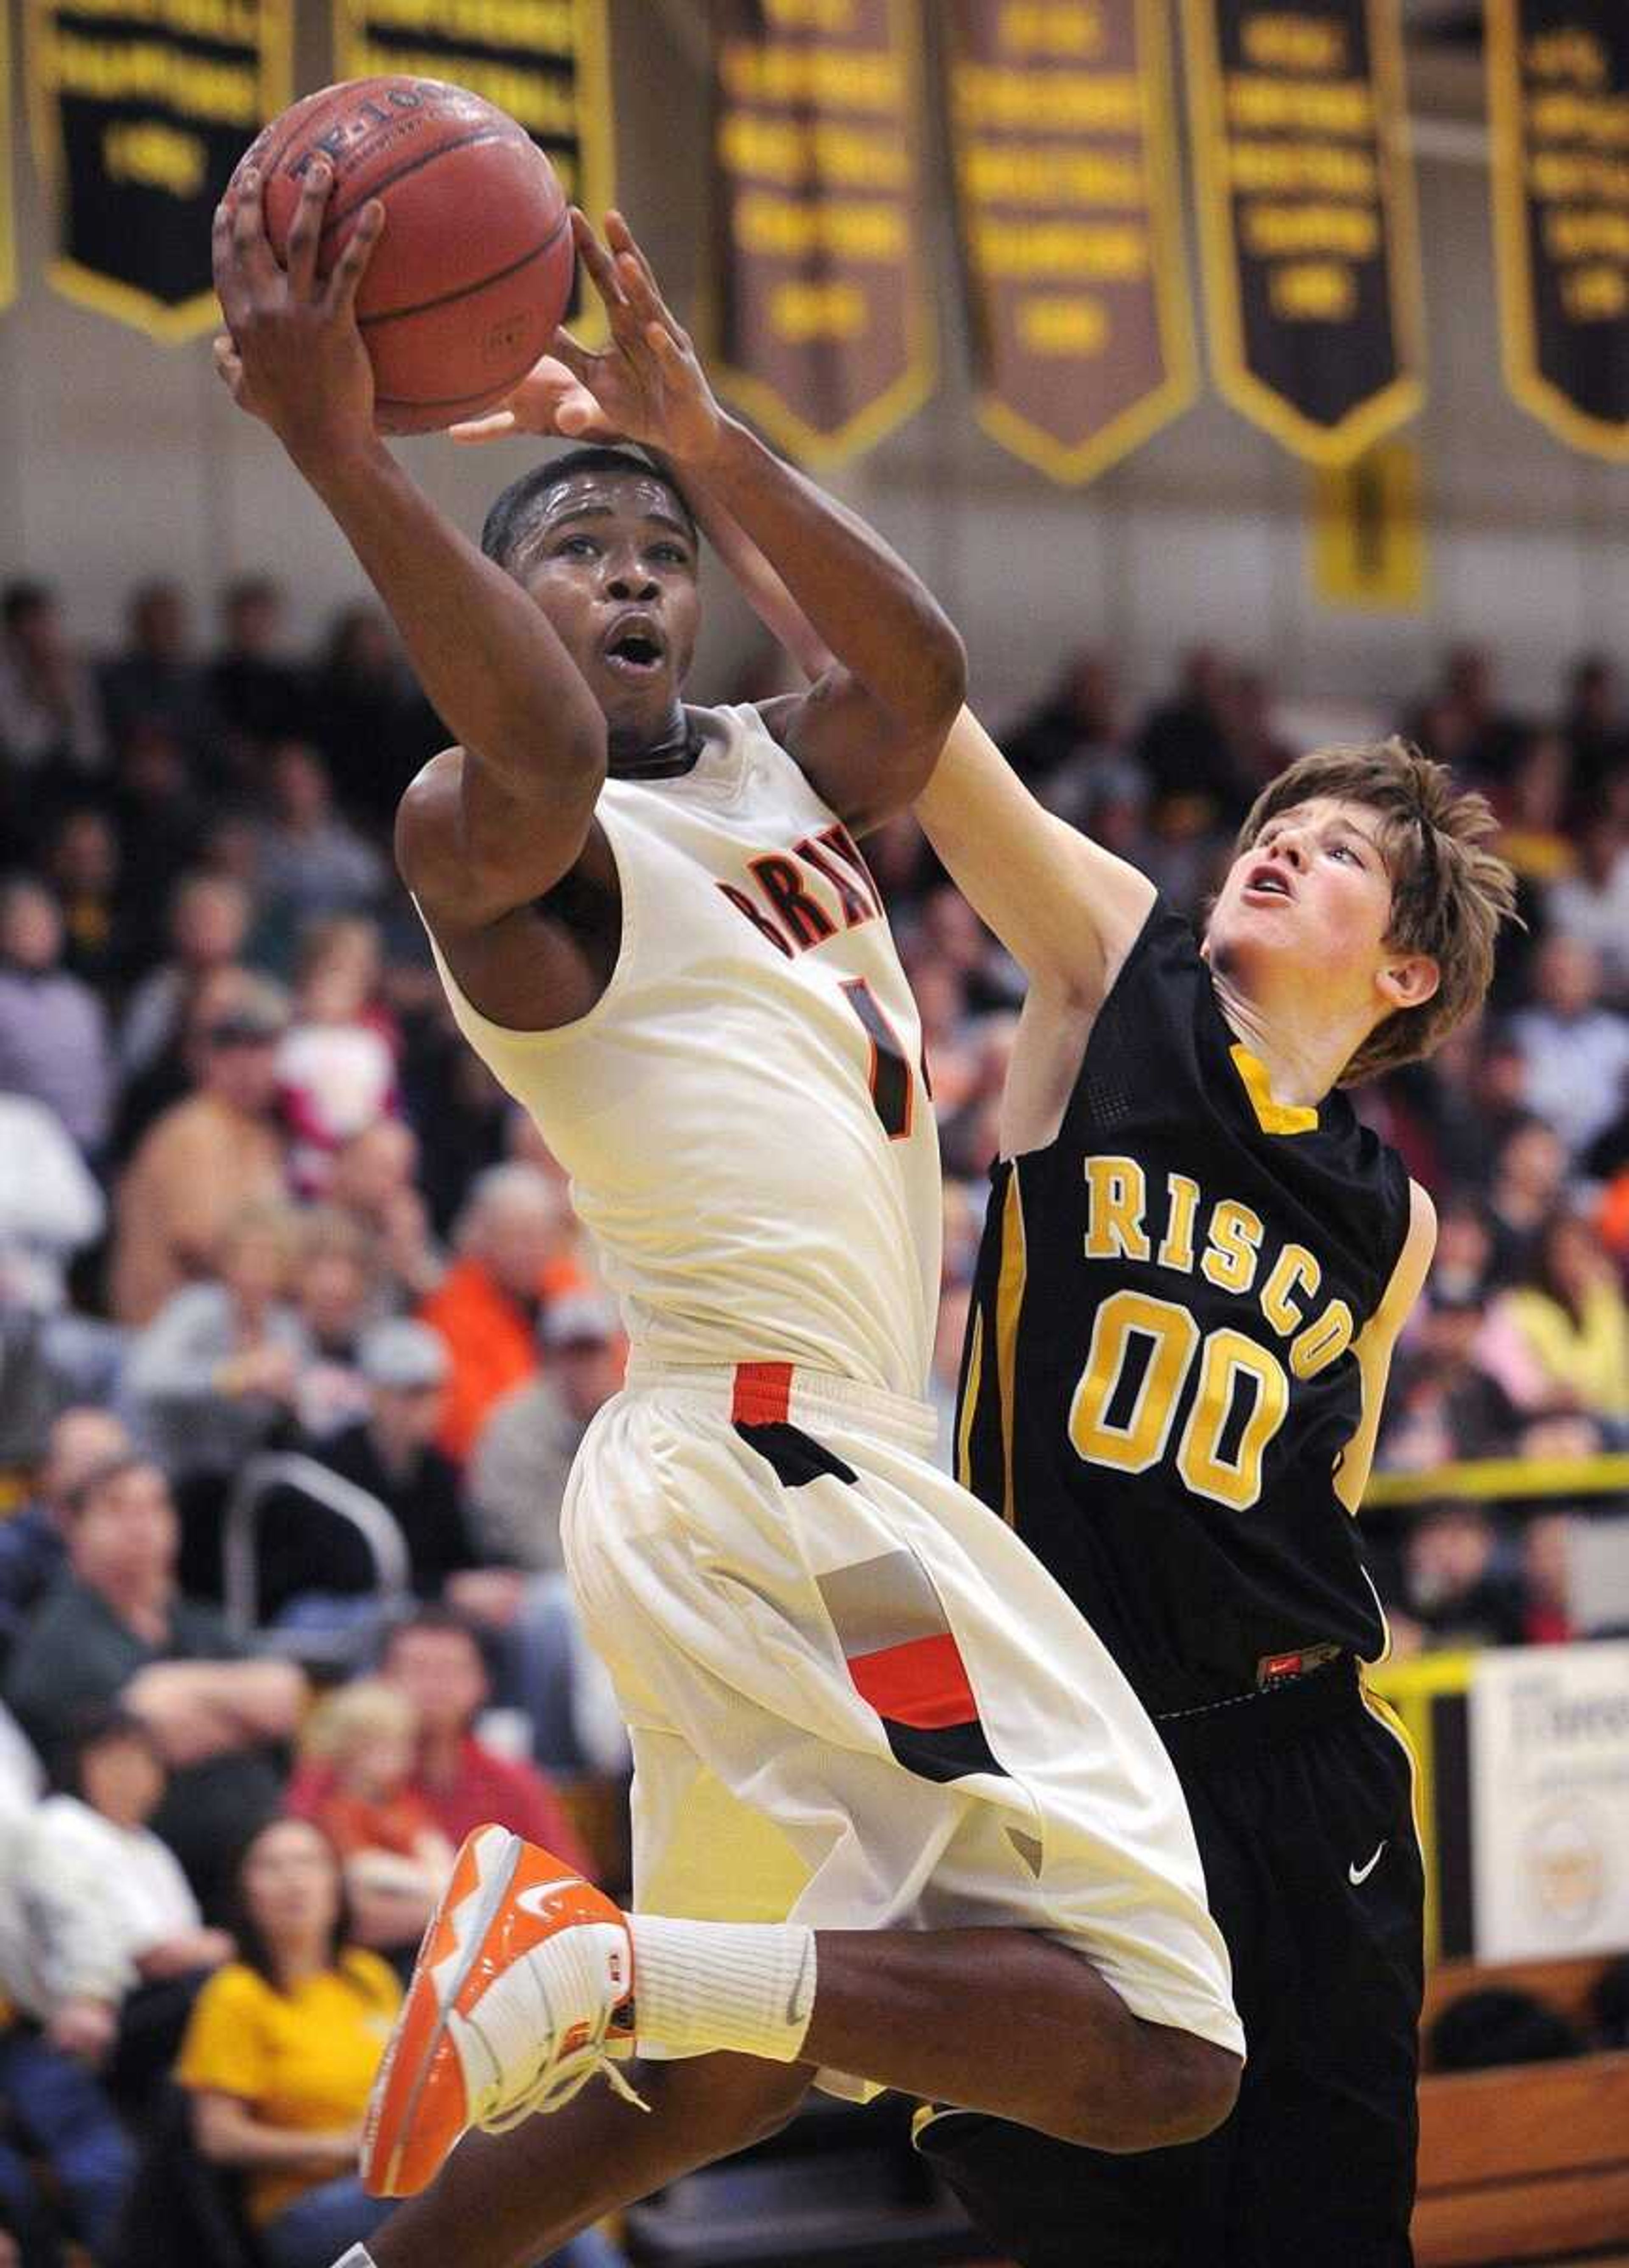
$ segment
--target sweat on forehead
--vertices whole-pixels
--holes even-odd
[[[609,448],[584,448],[536,467],[505,489],[490,509],[481,535],[482,552],[513,574],[542,534],[576,512],[631,510],[680,525],[695,542],[697,534],[694,518],[682,492],[666,475],[636,456]]]

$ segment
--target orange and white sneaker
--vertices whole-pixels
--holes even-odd
[[[361,2161],[364,2185],[377,2196],[409,2196],[426,2187],[462,2135],[472,2127],[501,2132],[534,2113],[558,2110],[600,2069],[624,2096],[639,2099],[608,2058],[618,2034],[624,2055],[631,2047],[633,1959],[627,1919],[614,1904],[569,1867],[500,1826],[474,1830],[458,1854],[451,1881],[425,1933],[405,2000],[374,2086],[365,2124]]]

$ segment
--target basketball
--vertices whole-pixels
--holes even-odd
[[[370,198],[384,203],[387,220],[357,294],[356,312],[376,379],[375,423],[382,432],[434,431],[494,408],[544,352],[568,306],[575,266],[567,198],[549,160],[514,119],[478,96],[455,85],[415,77],[381,76],[338,84],[306,96],[267,125],[239,163],[228,196],[250,165],[262,173],[266,231],[282,261],[306,172],[318,156],[327,157],[335,176],[318,257],[319,274],[328,274]]]

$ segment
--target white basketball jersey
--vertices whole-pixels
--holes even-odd
[[[684,776],[648,782],[608,780],[596,809],[619,869],[622,946],[608,990],[585,1017],[557,1031],[523,1034],[492,1024],[468,1002],[438,951],[440,975],[461,1030],[505,1087],[527,1109],[564,1167],[638,1355],[660,1363],[791,1362],[916,1397],[924,1394],[939,1291],[941,1216],[936,1124],[924,1083],[919,1020],[874,886],[849,834],[750,706],[689,712],[704,736],[697,762]]]

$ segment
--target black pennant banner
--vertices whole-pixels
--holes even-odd
[[[1421,408],[1419,266],[1413,180],[1407,149],[1399,0],[1184,0],[1189,78],[1213,366],[1220,390],[1234,406],[1300,456],[1323,466],[1346,463]]]
[[[291,21],[288,0],[33,0],[26,52],[28,92],[37,158],[57,215],[57,250],[48,269],[51,283],[63,295],[122,320],[163,342],[186,338],[219,320],[210,279],[210,221],[234,166],[262,123],[287,104],[291,94]]]
[[[1560,438],[1578,449],[1611,459],[1629,460],[1629,10],[1621,0],[1487,0],[1485,23],[1500,330],[1507,382],[1515,398]]]

